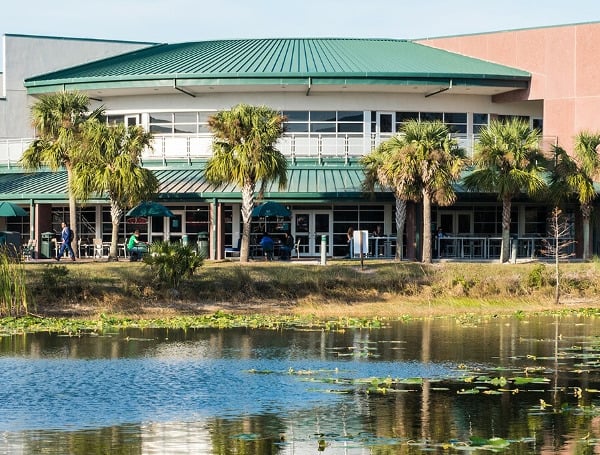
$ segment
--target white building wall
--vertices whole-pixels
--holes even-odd
[[[532,117],[542,117],[544,103],[535,101],[512,103],[494,103],[490,96],[482,96],[441,94],[426,98],[421,94],[392,93],[332,92],[327,93],[314,91],[309,95],[299,92],[284,93],[262,92],[255,93],[245,92],[204,94],[193,97],[180,93],[168,95],[108,97],[102,98],[102,103],[109,113],[147,112],[195,110],[218,110],[227,109],[239,103],[263,104],[278,110],[361,110],[384,111],[458,112],[471,112],[513,115],[526,115]]]
[[[3,68],[0,89],[0,138],[14,138],[33,137],[30,118],[30,107],[33,102],[32,98],[27,96],[23,83],[26,78],[89,62],[146,47],[153,45],[149,43],[68,38],[31,36],[24,35],[3,35]]]

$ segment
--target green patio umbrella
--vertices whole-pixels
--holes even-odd
[[[279,203],[273,201],[269,201],[255,207],[252,212],[252,217],[287,217],[291,216],[291,212],[283,205]]]
[[[6,201],[2,201],[4,202],[0,202],[0,217],[28,216],[28,214],[25,210],[16,204]]]
[[[146,201],[141,203],[127,212],[126,217],[146,217],[155,216],[170,217],[174,217],[174,214],[166,207],[161,204],[154,202],[150,201]]]

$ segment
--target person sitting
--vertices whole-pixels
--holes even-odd
[[[267,232],[265,232],[260,242],[260,245],[263,251],[266,260],[273,260],[274,244],[274,242]]]
[[[436,235],[438,239],[438,258],[442,258],[445,252],[447,244],[447,240],[443,240],[446,236],[442,228],[443,227],[439,227]]]
[[[129,239],[127,245],[127,249],[130,256],[130,261],[137,261],[141,258],[142,254],[146,249],[142,247],[146,243],[139,240],[140,231],[136,229]]]
[[[281,247],[281,254],[280,259],[283,260],[290,260],[292,251],[295,247],[294,243],[294,239],[292,235],[286,232],[284,234],[284,239],[283,243]]]

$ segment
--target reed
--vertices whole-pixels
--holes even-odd
[[[28,314],[28,298],[25,271],[22,263],[17,260],[18,256],[16,251],[10,251],[9,247],[0,248],[0,316],[4,317],[11,316],[20,316]]]

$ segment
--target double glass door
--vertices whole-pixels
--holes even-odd
[[[321,243],[323,234],[327,236],[327,255],[331,257],[332,251],[332,211],[300,211],[293,214],[293,229],[292,233],[296,242],[300,241],[299,252],[301,256],[309,257],[312,256],[320,256],[321,252]]]

